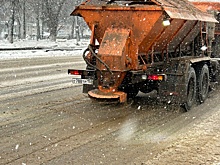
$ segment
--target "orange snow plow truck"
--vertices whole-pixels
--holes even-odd
[[[195,4],[186,0],[87,0],[75,8],[71,15],[83,17],[88,26],[91,30],[91,37],[89,47],[83,52],[83,57],[87,65],[86,70],[70,69],[67,72],[72,75],[81,75],[81,78],[73,78],[73,83],[79,84],[83,84],[83,92],[88,94],[90,97],[100,99],[117,99],[121,102],[126,102],[127,98],[135,97],[139,91],[146,93],[156,90],[160,99],[163,100],[171,99],[176,103],[183,105],[188,111],[196,101],[200,103],[204,102],[207,98],[211,83],[215,83],[219,78],[219,64],[220,58],[219,43],[216,43],[220,34],[220,29],[217,28],[219,16],[218,8],[211,8],[210,11],[203,11]],[[206,6],[206,10],[210,9],[210,6]]]

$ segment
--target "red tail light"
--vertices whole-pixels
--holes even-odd
[[[74,75],[82,75],[82,71],[80,70],[71,70],[70,69],[69,74]]]
[[[162,75],[148,75],[148,80],[159,81],[160,81],[164,80],[164,76]]]

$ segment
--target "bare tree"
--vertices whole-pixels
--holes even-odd
[[[26,37],[26,2],[27,1],[23,0],[22,5],[22,21],[23,19],[22,24],[23,31],[22,38],[25,39]]]
[[[42,9],[42,2],[44,1],[35,1],[32,3],[35,3],[33,10],[34,10],[36,23],[36,38],[37,40],[41,39],[41,35],[40,30],[41,32],[40,24],[41,16],[43,12]]]
[[[10,4],[11,8],[11,14],[9,22],[9,30],[8,39],[10,43],[13,43],[14,39],[14,27],[15,17],[15,13],[16,5],[18,5],[19,1],[20,0],[11,0],[11,6]]]
[[[46,12],[47,10],[48,25],[50,33],[50,40],[55,41],[57,36],[57,32],[59,21],[59,17],[60,13],[65,1],[67,0],[45,0]]]
[[[21,22],[19,17],[17,16],[16,15],[16,20],[18,28],[17,34],[18,33],[17,35],[18,39],[21,39]]]
[[[71,33],[70,38],[73,39],[74,38],[74,34],[75,24],[75,19],[74,18],[70,21],[72,22],[71,27]]]
[[[37,40],[41,39],[41,35],[40,35],[40,11],[39,10],[37,11],[37,17],[36,17],[37,36],[36,36]],[[39,9],[39,8],[38,8]]]

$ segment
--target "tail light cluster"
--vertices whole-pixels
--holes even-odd
[[[82,75],[83,71],[81,70],[70,70],[69,69],[68,74],[75,75]]]
[[[157,74],[153,75],[142,75],[142,80],[146,80],[155,81],[162,81],[166,80],[166,75],[165,74],[159,75],[155,75]]]
[[[147,79],[148,77],[148,80],[157,81],[161,81],[165,80],[165,76],[163,75],[148,75]]]

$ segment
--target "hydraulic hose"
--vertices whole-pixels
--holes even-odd
[[[88,48],[84,51],[83,56],[84,59],[88,65],[98,70],[101,70],[99,69],[94,65],[89,62],[86,58],[86,52],[89,51],[90,51],[93,56],[102,64],[105,66],[109,73],[111,73],[113,76],[113,73],[107,64],[100,59],[94,51],[93,48],[95,47],[93,46],[90,44],[89,44]]]

